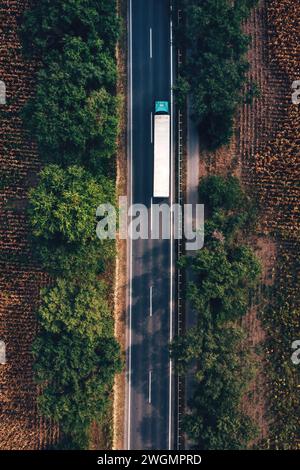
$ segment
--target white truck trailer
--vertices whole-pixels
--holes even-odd
[[[157,101],[155,104],[154,129],[154,179],[153,198],[169,198],[170,192],[170,125],[169,102]]]

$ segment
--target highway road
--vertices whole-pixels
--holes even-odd
[[[175,397],[173,369],[169,356],[168,347],[174,332],[174,247],[173,240],[150,240],[131,240],[129,244],[129,280],[127,342],[127,371],[125,448],[137,450],[163,450],[174,449],[174,429]],[[173,76],[173,57],[171,44],[172,30],[169,0],[129,0],[129,92],[128,120],[129,191],[131,203],[144,203],[149,209],[149,227],[151,227],[151,209],[153,189],[153,127],[152,123],[155,100],[169,100],[173,114],[172,97],[171,93]],[[174,187],[173,130],[172,122],[171,171],[171,193],[169,203],[173,200]]]

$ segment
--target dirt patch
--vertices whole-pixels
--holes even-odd
[[[268,407],[266,397],[268,389],[268,381],[265,372],[267,367],[267,363],[262,353],[266,335],[260,319],[261,313],[270,299],[270,292],[268,288],[274,287],[276,272],[275,267],[277,256],[277,246],[274,241],[266,237],[253,237],[250,242],[251,246],[255,249],[255,253],[262,263],[262,273],[259,286],[253,294],[251,298],[249,310],[242,321],[242,325],[247,333],[248,337],[247,343],[252,350],[256,359],[257,374],[255,379],[251,384],[248,392],[243,401],[242,408],[256,423],[259,429],[259,435],[258,442],[266,438],[269,430]],[[250,446],[256,443],[252,442]]]
[[[118,69],[119,73],[118,86],[118,94],[122,99],[121,109],[120,113],[121,117],[117,162],[117,196],[123,196],[127,194],[127,103],[126,99],[127,95],[127,0],[119,0],[118,5],[119,15],[122,21],[122,35],[118,45],[117,54]],[[127,241],[117,239],[117,245],[116,279],[115,292],[115,335],[120,344],[125,357],[126,341],[127,277]],[[118,375],[115,380],[114,391],[113,423],[113,450],[122,450],[124,446],[125,401],[126,378],[125,371]]]
[[[105,416],[101,420],[94,422],[91,428],[90,439],[91,444],[90,445],[90,450],[111,450],[112,446],[113,436],[113,400],[111,400],[111,405],[108,409]]]

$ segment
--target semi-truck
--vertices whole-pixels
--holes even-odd
[[[153,198],[169,198],[170,188],[170,118],[169,105],[168,101],[156,101],[155,104],[154,127],[154,179]]]

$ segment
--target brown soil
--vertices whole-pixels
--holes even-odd
[[[48,278],[33,261],[28,241],[29,229],[26,218],[27,192],[40,169],[40,164],[35,146],[23,129],[19,112],[34,91],[34,80],[36,65],[25,61],[21,54],[19,40],[17,36],[17,22],[25,9],[30,6],[30,0],[3,0],[0,5],[0,79],[5,82],[7,91],[7,105],[0,105],[0,177],[2,184],[0,190],[0,226],[1,230],[0,253],[0,339],[5,341],[7,349],[7,365],[0,365],[0,450],[27,449],[45,449],[58,440],[58,429],[48,421],[40,417],[37,411],[37,400],[38,390],[33,381],[31,347],[37,328],[35,313],[40,301],[39,290],[50,282]]]
[[[121,117],[117,164],[117,197],[127,195],[127,104],[126,100],[127,94],[127,29],[126,25],[127,17],[127,0],[119,0],[118,6],[119,10],[119,14],[122,19],[124,27],[124,31],[118,46],[117,55],[119,75],[118,86],[118,94],[122,99],[121,109],[120,113]],[[117,253],[116,274],[115,297],[115,335],[121,346],[125,359],[126,337],[127,281],[127,245],[126,240],[117,240]],[[116,377],[114,389],[113,441],[113,450],[122,450],[124,446],[125,401],[126,377],[125,371]]]

